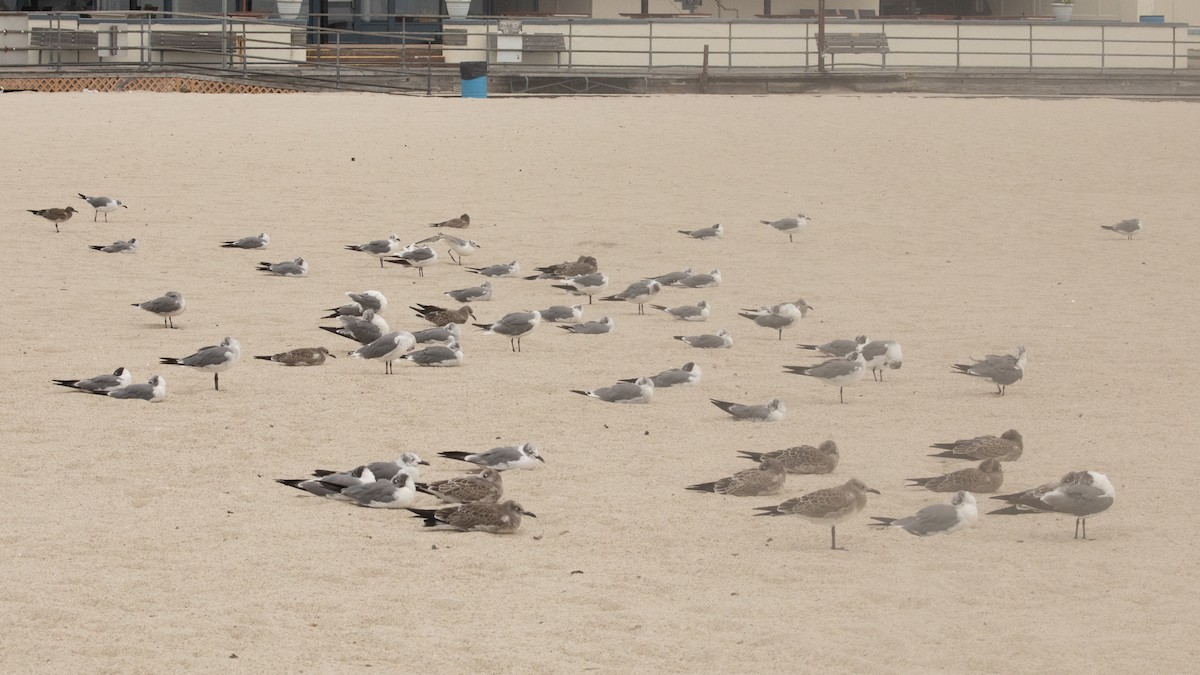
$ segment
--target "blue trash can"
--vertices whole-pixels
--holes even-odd
[[[463,98],[487,98],[487,62],[481,61],[460,62],[461,94]]]

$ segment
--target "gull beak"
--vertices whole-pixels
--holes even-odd
[[[522,511],[521,513],[526,516],[533,517],[531,518],[535,518],[537,517],[534,513],[527,511]]]
[[[424,460],[421,460],[417,463],[420,465],[424,465],[429,466],[430,464],[429,462]]]
[[[332,353],[328,353],[328,356],[331,358],[337,358]]]
[[[873,493],[878,495],[882,494],[878,490],[871,488],[866,488],[865,491]]]
[[[545,463],[545,461],[543,457],[539,456],[537,456],[537,460],[541,462]]]

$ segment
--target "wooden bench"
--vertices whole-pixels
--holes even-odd
[[[823,52],[830,55],[843,54],[876,53],[883,55],[883,65],[886,66],[886,54],[890,51],[886,34],[882,33],[826,33]],[[831,68],[833,65],[833,58],[831,58]]]
[[[47,51],[75,51],[77,63],[82,52],[96,52],[98,48],[98,36],[97,32],[35,27],[30,29],[30,46],[38,49],[38,63],[42,64],[42,55]]]
[[[150,35],[150,50],[160,52],[163,56],[167,52],[178,52],[196,54],[221,54],[225,47],[225,39],[221,32],[192,31],[151,30]]]
[[[560,33],[529,33],[518,35],[521,39],[521,53],[555,53],[557,62],[561,64],[561,53],[567,50],[565,35]],[[497,35],[493,34],[488,36],[488,48],[494,52],[499,50],[498,45]]]

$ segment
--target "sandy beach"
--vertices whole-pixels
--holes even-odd
[[[1196,586],[1189,461],[1200,426],[1189,355],[1199,315],[1195,178],[1200,108],[1189,102],[880,96],[664,97],[455,100],[375,95],[19,94],[0,96],[8,172],[2,294],[6,386],[0,395],[8,493],[1,535],[0,666],[7,672],[659,672],[1107,672],[1195,670]],[[466,328],[462,368],[436,369],[344,358],[356,344],[317,329],[347,291],[382,290],[392,330],[428,327],[406,307],[416,303],[458,305],[442,294],[483,280],[444,259],[424,275],[343,248],[396,233],[407,243],[436,232],[425,225],[468,212],[480,247],[468,267],[518,260],[525,269],[593,254],[618,291],[635,280],[687,267],[723,273],[719,289],[665,289],[653,303],[711,302],[709,321],[691,324],[619,301],[584,305],[584,319],[613,318],[612,334],[587,337],[542,324],[512,353],[507,338]],[[533,440],[547,460],[538,470],[506,472],[505,492],[537,515],[512,536],[432,532],[406,512],[361,508],[311,496],[272,482],[416,452],[431,462],[422,479],[452,477],[470,466],[436,456]],[[1087,468],[1109,475],[1117,504],[1088,523],[1089,542],[1073,540],[1071,516],[986,516],[964,533],[927,538],[868,527],[869,516],[903,516],[950,496],[905,487],[905,480],[968,467],[970,462],[930,458],[930,444],[1015,429],[1025,436],[1025,455],[1005,466],[1004,494]],[[752,466],[737,451],[766,451],[836,439],[842,460],[833,475],[789,476],[779,496],[728,498],[684,489]],[[783,371],[818,360],[795,345],[863,335],[902,343],[904,366],[845,391]],[[855,478],[878,490],[862,514],[837,527],[842,551],[830,551],[828,528],[791,518],[753,518],[754,509]],[[697,361],[705,371],[698,387],[659,390],[650,405],[616,406],[569,393]],[[51,379],[88,377],[120,367],[168,379],[166,402],[119,401],[52,386]],[[512,312],[582,301],[539,281],[494,279],[494,300],[473,305],[480,324]],[[1027,375],[999,398],[990,383],[952,374],[951,363],[1027,346]],[[244,356],[213,391],[212,375],[158,363],[228,337],[240,339]],[[781,340],[736,312],[799,298],[816,308]],[[788,418],[773,424],[736,423],[707,401],[787,402]],[[288,368],[249,357],[322,344],[339,357],[318,368]],[[175,331],[131,305],[171,290],[188,299]],[[671,338],[725,328],[735,337],[732,350],[697,350]],[[267,277],[254,266],[303,256],[312,266],[307,279]],[[814,220],[794,241],[758,222],[801,212]],[[111,195],[129,206],[97,221],[77,193]],[[263,252],[220,249],[218,243],[266,231],[272,240]],[[25,209],[79,208],[60,233]],[[135,236],[142,246],[135,255],[98,254],[86,247]],[[1132,241],[1098,227],[1136,216],[1147,225]],[[697,242],[675,232],[723,223],[724,238]],[[981,512],[1001,505],[980,495]]]

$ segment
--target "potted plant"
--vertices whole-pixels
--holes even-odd
[[[448,16],[456,18],[460,18],[468,16],[471,0],[445,0]]]
[[[1056,21],[1063,22],[1070,21],[1073,11],[1073,0],[1057,0],[1051,3],[1053,14]]]

